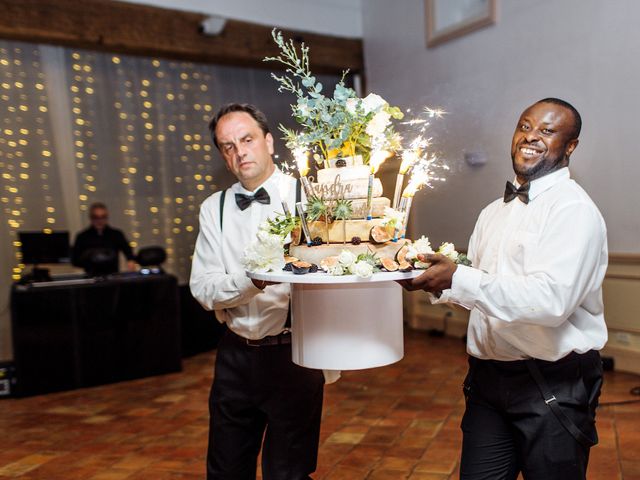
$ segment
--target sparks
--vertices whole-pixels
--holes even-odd
[[[403,125],[416,125],[428,123],[428,120],[424,119],[422,119],[416,118],[418,119],[413,119],[403,122],[400,123]]]
[[[443,115],[447,114],[447,112],[443,110],[438,108],[434,109],[427,106],[424,107],[424,112],[431,118],[442,118]]]
[[[371,155],[369,162],[370,169],[372,174],[377,173],[381,165],[391,156],[391,152],[384,150],[375,150]]]
[[[399,170],[399,175],[405,175],[411,167],[415,164],[419,157],[417,150],[413,148],[409,150],[404,150],[402,153],[402,161]]]

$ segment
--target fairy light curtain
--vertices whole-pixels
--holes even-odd
[[[68,214],[84,223],[88,206],[95,201],[104,201],[109,205],[112,215],[111,223],[125,230],[133,246],[166,245],[169,255],[169,269],[184,279],[188,274],[188,262],[197,232],[197,208],[210,193],[233,182],[213,150],[206,126],[214,110],[227,100],[248,101],[257,104],[267,113],[277,138],[276,124],[291,122],[287,99],[277,93],[267,70],[215,66],[47,47],[64,52],[65,91],[55,93],[67,99],[69,130],[53,126],[45,84],[47,80],[38,45],[2,42],[0,72],[4,117],[0,151],[4,211],[9,236],[14,238],[17,230],[68,229],[64,198],[70,190],[78,193],[72,204],[78,209]],[[58,140],[72,155],[73,175],[60,178],[61,164],[70,162],[55,150],[53,135],[70,136]],[[18,263],[13,273],[19,276],[22,265]],[[280,154],[288,155],[279,143]],[[19,261],[19,251],[14,249],[15,258]]]
[[[17,231],[68,230],[72,237],[87,224],[87,209],[92,202],[103,201],[109,206],[112,225],[124,230],[134,249],[159,244],[167,249],[168,259],[165,268],[184,282],[188,280],[191,256],[197,234],[199,205],[210,194],[233,183],[234,179],[227,171],[211,143],[207,126],[212,115],[221,104],[231,101],[256,103],[267,115],[276,141],[276,152],[283,158],[290,156],[279,139],[278,123],[293,126],[289,105],[293,99],[279,94],[268,70],[219,66],[89,51],[0,40],[0,200],[2,208],[0,274],[0,360],[7,343],[9,290],[12,280],[18,280],[26,267],[21,261]],[[335,85],[339,76],[325,76],[322,80],[326,86]]]

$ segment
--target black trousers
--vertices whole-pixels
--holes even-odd
[[[264,480],[307,480],[316,467],[323,397],[324,379],[322,371],[304,368],[294,364],[291,359],[291,345],[249,346],[239,337],[227,330],[218,346],[214,379],[209,401],[210,411],[209,444],[207,458],[207,480],[252,480],[256,478],[257,458],[262,444],[262,475]]]
[[[524,361],[504,362],[469,358],[470,368],[464,386],[466,409],[462,420],[463,442],[460,476],[461,480],[515,480],[521,471],[525,480],[585,480],[590,449],[578,442],[559,421],[544,400]],[[598,351],[591,351],[581,355],[573,353],[556,362],[535,361],[562,410],[585,435],[596,440],[595,413],[602,384],[602,364]]]

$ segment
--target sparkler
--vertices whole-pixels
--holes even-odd
[[[389,151],[377,149],[373,151],[369,160],[370,173],[369,178],[367,196],[367,220],[372,220],[373,204],[372,200],[373,194],[373,185],[376,173],[384,162],[391,154]]]
[[[300,175],[300,179],[307,198],[313,197],[313,191],[307,177],[310,169],[309,164],[308,158],[308,154],[307,150],[303,147],[295,147],[292,152]]]
[[[397,209],[399,203],[403,185],[405,175],[411,167],[418,159],[418,152],[414,149],[403,151],[402,156],[402,161],[396,179],[396,183],[394,193],[392,208]]]
[[[444,178],[436,177],[434,170],[440,168],[448,171],[448,166],[439,163],[437,157],[427,151],[431,144],[431,138],[426,138],[425,133],[430,123],[430,119],[437,119],[448,113],[438,108],[424,107],[421,114],[414,118],[401,123],[417,129],[419,133],[411,142],[409,147],[402,152],[402,161],[397,175],[392,208],[404,213],[402,225],[397,225],[394,231],[394,241],[400,233],[404,239],[411,207],[416,192],[426,185],[431,187],[431,181],[444,181]],[[411,170],[411,175],[407,187],[403,190],[404,176]],[[408,114],[411,109],[407,109]]]
[[[292,216],[287,203],[287,199],[289,194],[291,184],[290,180],[292,175],[285,173],[281,177],[279,183],[279,193],[284,213],[286,217]]]
[[[297,211],[300,218],[302,230],[303,230],[306,240],[307,246],[311,247],[312,245],[311,236],[308,225],[306,219],[305,213],[301,202],[297,202],[295,205]]]
[[[410,211],[415,194],[425,185],[430,186],[432,181],[437,180],[444,181],[444,178],[435,177],[432,168],[433,164],[437,161],[437,157],[433,156],[421,159],[413,168],[412,173],[406,188],[403,191],[399,209],[404,213],[404,217],[401,228],[397,227],[394,233],[394,237],[401,233],[401,238],[405,237],[408,220]],[[442,166],[446,169],[448,167]]]

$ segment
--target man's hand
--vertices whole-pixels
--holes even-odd
[[[271,285],[275,285],[279,283],[280,282],[274,282],[264,281],[253,279],[251,279],[253,284],[257,288],[263,291],[265,287]]]
[[[423,290],[433,293],[441,292],[446,289],[450,288],[452,283],[452,277],[457,268],[456,263],[444,256],[439,254],[429,254],[425,255],[419,254],[418,259],[423,262],[432,264],[422,275],[413,279],[403,280],[397,282],[408,291]]]

